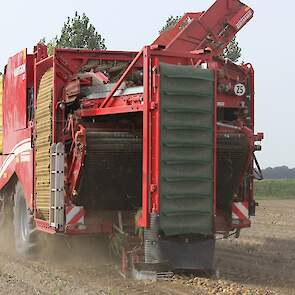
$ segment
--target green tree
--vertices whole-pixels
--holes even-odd
[[[238,41],[237,43],[236,38],[235,36],[223,51],[221,55],[222,56],[225,58],[227,58],[233,62],[237,62],[241,56],[241,49],[239,46]],[[178,16],[171,16],[166,20],[166,24],[161,28],[162,29],[158,32],[161,33],[168,30],[174,26],[179,20],[182,17]]]
[[[181,16],[172,16],[172,15],[166,20],[166,24],[161,28],[162,29],[158,32],[161,33],[168,30],[174,26],[175,26],[176,23],[180,20]]]
[[[236,41],[236,37],[234,37],[231,41],[223,51],[224,52],[220,55],[223,56],[225,58],[227,58],[233,62],[238,62],[238,61],[241,56],[241,49],[239,46],[238,42]]]
[[[53,48],[81,48],[93,50],[93,49],[106,50],[105,40],[96,30],[96,28],[90,23],[89,19],[84,12],[81,17],[77,11],[72,18],[68,17],[61,30],[61,34],[50,40],[47,44],[45,38],[41,39],[40,42],[46,44],[48,48],[49,53],[52,53]]]

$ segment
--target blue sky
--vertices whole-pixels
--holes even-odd
[[[108,49],[121,50],[138,50],[144,45],[149,44],[157,37],[159,29],[169,15],[181,15],[185,12],[191,12],[205,10],[214,2],[207,0],[158,1],[154,0],[144,1],[127,0],[121,1],[100,1],[94,0],[80,1],[76,0],[50,1],[35,1],[31,0],[21,1],[11,0],[1,2],[0,18],[1,36],[0,65],[2,69],[8,57],[26,47],[30,50],[43,37],[49,39],[58,34],[66,18],[73,15],[76,10],[80,13],[85,12],[99,32],[105,37]],[[254,17],[249,24],[244,27],[237,37],[242,50],[242,60],[253,63],[256,74],[256,131],[263,131],[265,135],[262,152],[257,153],[258,158],[264,168],[270,166],[287,165],[295,168],[295,136],[293,132],[295,113],[295,101],[293,88],[295,63],[291,50],[295,44],[295,34],[292,32],[295,6],[295,2],[290,0],[270,1],[245,0],[244,2],[253,8],[255,12]]]

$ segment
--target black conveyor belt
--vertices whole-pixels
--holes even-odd
[[[82,205],[89,210],[131,210],[140,207],[141,199],[141,171],[142,155],[141,151],[142,141],[140,137],[130,132],[125,131],[115,132],[107,132],[99,130],[91,129],[86,132],[86,139],[87,143],[85,164],[83,168],[80,184],[78,190],[78,204]]]

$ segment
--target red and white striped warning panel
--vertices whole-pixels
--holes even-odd
[[[233,202],[232,209],[232,219],[244,220],[249,218],[249,208],[248,201],[244,202]]]
[[[84,221],[85,211],[83,206],[75,206],[71,205],[73,206],[67,206],[66,209],[66,224],[69,225],[73,225],[77,224],[82,225],[84,224]]]

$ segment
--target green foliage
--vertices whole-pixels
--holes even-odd
[[[237,62],[241,56],[241,49],[239,46],[238,42],[236,41],[236,37],[234,37],[224,50],[222,54],[223,57],[226,58],[227,58],[233,62]]]
[[[278,179],[274,180],[268,179],[264,179],[266,180],[259,181],[255,181],[254,186],[254,195],[256,199],[295,199],[295,179]]]
[[[89,18],[83,13],[81,17],[76,11],[74,18],[68,17],[67,21],[64,25],[61,32],[61,36],[56,40],[56,44],[58,48],[64,48],[68,47],[73,48],[102,49],[106,49],[105,40],[101,36],[96,30],[94,26],[89,22]]]
[[[48,49],[48,54],[51,55],[52,55],[53,51],[53,49],[57,47],[56,43],[57,37],[47,42],[46,43],[46,39],[44,36],[38,43],[46,45]]]
[[[161,28],[162,29],[158,32],[161,33],[170,29],[180,20],[181,16],[173,16],[172,15],[166,20],[166,24]]]
[[[48,54],[51,55],[52,55],[54,47],[55,48],[57,48],[56,39],[58,38],[55,38],[51,40],[46,44],[48,49]]]
[[[95,49],[106,50],[105,40],[96,30],[94,26],[90,23],[89,19],[84,12],[81,16],[76,12],[73,18],[68,17],[67,21],[63,25],[60,36],[57,36],[51,40],[47,44],[45,38],[41,39],[40,42],[47,45],[49,53],[51,54],[54,48],[82,48],[91,50]]]
[[[236,41],[236,37],[234,37],[224,50],[222,54],[220,55],[223,56],[225,58],[227,58],[233,62],[237,62],[241,56],[241,49],[239,46],[238,42]],[[161,33],[170,29],[178,22],[181,17],[182,16],[171,16],[166,20],[166,24],[161,28],[162,29],[158,32]]]

